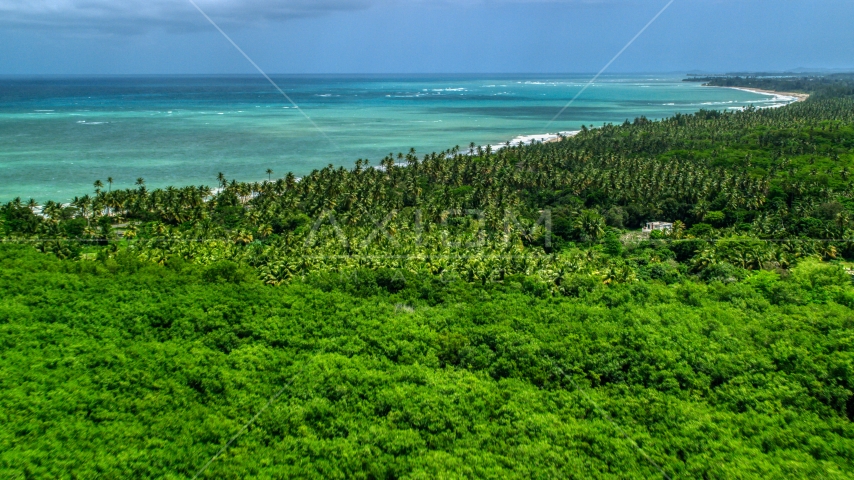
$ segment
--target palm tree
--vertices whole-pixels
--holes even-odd
[[[114,181],[112,177],[108,177],[107,181],[109,185],[109,190],[111,193],[111,188]]]
[[[271,181],[271,176],[273,172],[273,170],[269,168],[266,171],[266,172],[268,175],[268,181]]]
[[[605,233],[605,224],[604,219],[599,213],[594,210],[585,210],[575,219],[575,227],[587,241],[596,241]]]
[[[271,226],[268,224],[264,224],[266,225],[263,225],[258,228],[258,232],[259,236],[263,237],[267,237],[272,234],[273,230]]]
[[[126,229],[126,230],[123,235],[123,238],[128,239],[132,239],[136,237],[138,233],[138,226],[135,224],[129,224]]]
[[[100,180],[96,180],[93,185],[95,189],[96,195],[100,193],[100,191],[103,187],[104,186],[102,181]]]
[[[91,204],[91,199],[87,194],[82,197],[76,197],[72,200],[71,204],[77,208],[82,216],[86,219],[87,227],[90,223],[89,211]]]
[[[679,220],[675,220],[673,223],[672,229],[670,233],[671,238],[678,239],[682,239],[684,235],[685,228],[685,224]]]
[[[235,243],[240,243],[245,245],[253,241],[253,235],[246,230],[242,229],[236,233],[235,238]]]

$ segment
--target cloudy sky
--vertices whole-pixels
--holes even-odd
[[[670,0],[195,0],[266,72],[277,73],[578,73],[599,71]],[[0,0],[0,74],[82,74],[253,73],[253,67],[221,36],[187,0]],[[854,0],[676,0],[610,68],[611,72],[658,72],[814,69],[854,69]]]

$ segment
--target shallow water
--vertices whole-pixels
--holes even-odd
[[[311,122],[261,77],[194,77],[0,78],[0,202],[16,197],[61,200],[92,192],[92,182],[114,177],[114,188],[128,188],[141,176],[150,188],[171,185],[215,185],[218,172],[245,182],[266,179],[265,169],[273,169],[275,179],[291,171],[299,176],[329,164],[351,166],[357,158],[366,158],[376,165],[384,155],[414,148],[422,154],[470,144],[500,144],[520,136],[576,130],[583,124],[617,123],[643,115],[653,119],[705,109],[735,109],[750,104],[769,106],[782,103],[779,98],[731,89],[708,88],[667,76],[604,76],[590,87],[550,126],[549,122],[584,85],[590,77],[554,76],[465,76],[290,76],[273,78],[303,110]]]

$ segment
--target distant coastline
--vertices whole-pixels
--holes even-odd
[[[755,88],[745,87],[717,86],[715,85],[703,85],[706,86],[716,88],[724,88],[737,90],[754,93],[779,97],[781,101],[786,101],[789,103],[806,101],[809,97],[809,94],[802,93],[775,91]],[[782,104],[777,106],[783,106]]]
[[[784,103],[767,106],[761,108],[778,108],[792,103],[806,101],[810,96],[809,94],[792,92],[786,92],[744,87],[736,87],[704,85],[710,87],[731,89],[772,96],[777,100]],[[581,132],[579,129],[572,131],[566,131],[553,134],[525,135],[518,136],[509,142],[511,146],[525,145],[533,141],[544,143],[551,143],[560,141],[566,138],[574,136]],[[493,149],[505,148],[506,144],[492,145]]]
[[[809,98],[810,94],[790,92],[785,92],[753,88],[743,87],[722,87],[724,88],[728,88],[762,94],[782,96],[794,97],[796,102],[804,101]]]

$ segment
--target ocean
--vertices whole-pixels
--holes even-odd
[[[534,135],[578,130],[582,125],[598,126],[643,116],[654,119],[705,109],[738,109],[748,105],[766,107],[784,104],[792,99],[731,89],[711,88],[681,81],[682,77],[662,75],[602,76],[554,121],[550,120],[589,82],[590,76],[556,75],[518,75],[446,76],[273,76],[274,80],[298,106],[299,110],[261,76],[76,77],[0,78],[0,202],[15,198],[66,201],[75,196],[93,192],[93,181],[114,178],[113,188],[129,188],[141,177],[149,188],[190,185],[216,185],[218,172],[238,181],[266,180],[268,168],[276,179],[292,171],[297,177],[330,164],[350,167],[358,159],[369,159],[375,166],[384,155],[416,149],[419,155],[471,144],[496,145]]]

